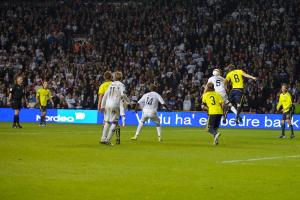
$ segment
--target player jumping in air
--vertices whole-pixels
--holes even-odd
[[[235,105],[237,109],[236,122],[237,124],[242,121],[242,118],[240,116],[241,111],[242,111],[244,100],[244,81],[243,77],[249,78],[255,80],[256,82],[257,78],[250,75],[246,73],[242,70],[235,68],[226,75],[226,81],[231,82],[232,88],[229,94],[229,101]],[[232,65],[230,66],[234,67],[236,66]]]
[[[213,83],[215,91],[221,95],[223,99],[224,103],[224,116],[223,121],[226,121],[227,109],[231,108],[230,109],[235,115],[237,115],[237,111],[235,107],[229,102],[227,93],[226,92],[226,82],[224,78],[220,75],[221,73],[222,72],[218,69],[214,69],[213,72],[213,76],[208,79],[208,83]],[[207,85],[205,90],[204,94],[205,93],[207,89]]]
[[[293,129],[293,126],[291,121],[294,108],[294,106],[292,102],[292,97],[288,91],[288,89],[287,84],[283,84],[281,88],[281,92],[278,103],[277,108],[278,112],[281,108],[282,114],[282,120],[281,122],[282,132],[279,138],[285,138],[285,121],[287,121],[289,125],[291,132],[290,138],[292,139],[295,137]]]
[[[122,79],[122,73],[120,72],[115,72],[115,81],[111,83],[109,87],[105,93],[102,99],[101,106],[101,110],[104,111],[104,125],[102,134],[101,143],[106,144],[111,144],[111,139],[113,135],[113,132],[118,125],[119,120],[120,116],[120,108],[123,100],[127,102],[129,101],[127,96],[125,94],[125,85],[119,81],[123,80]]]
[[[23,101],[27,102],[25,96],[25,91],[23,85],[23,78],[20,76],[19,75],[16,79],[16,83],[10,90],[9,97],[9,101],[8,101],[14,111],[13,125],[11,126],[14,128],[22,128],[22,127],[19,122],[19,117],[20,111],[22,107]]]
[[[46,81],[43,82],[43,87],[39,89],[38,90],[36,96],[37,101],[37,105],[39,105],[41,113],[40,126],[46,126],[46,119],[47,105],[49,100],[53,106],[54,105],[51,94],[50,90],[48,88],[48,82]]]
[[[153,83],[150,87],[151,92],[145,93],[142,97],[138,102],[135,109],[137,113],[137,111],[139,107],[139,104],[142,108],[142,117],[137,128],[135,136],[130,139],[133,140],[137,140],[138,136],[139,135],[144,123],[149,119],[150,119],[156,124],[158,139],[159,142],[163,141],[162,140],[161,132],[160,121],[159,117],[157,115],[158,103],[159,103],[163,106],[168,110],[168,109],[164,101],[160,95],[156,92],[155,92],[157,88]]]
[[[207,84],[207,88],[202,98],[202,104],[203,102],[202,108],[209,111],[208,112],[209,117],[208,120],[208,129],[210,133],[214,136],[214,145],[216,145],[219,143],[218,141],[220,134],[218,131],[219,126],[223,115],[223,110],[224,102],[221,95],[219,93],[215,92],[214,85],[214,84],[210,82]]]

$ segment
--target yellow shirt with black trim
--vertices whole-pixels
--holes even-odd
[[[223,114],[222,103],[223,103],[223,99],[220,94],[214,91],[209,91],[205,93],[202,98],[202,102],[205,103],[208,108],[208,114],[210,115]]]
[[[100,85],[98,92],[99,96],[100,94],[103,95],[104,95],[106,91],[109,87],[112,82],[113,81],[106,81]]]
[[[293,104],[292,101],[292,97],[290,93],[288,92],[284,93],[281,93],[279,99],[279,101],[277,105],[277,111],[282,105],[283,109],[284,114],[285,113],[289,111]]]
[[[234,71],[230,71],[226,76],[226,80],[231,82],[233,90],[234,89],[243,89],[244,87],[243,73],[245,73],[241,70],[232,70]]]
[[[41,89],[38,89],[36,96],[37,99],[39,99],[40,105],[41,106],[47,106],[48,101],[51,97],[51,93],[49,89],[39,88]]]

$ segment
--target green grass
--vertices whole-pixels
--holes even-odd
[[[101,129],[100,125],[64,125],[50,124],[45,128],[38,127],[37,124],[23,124],[24,129],[12,129],[8,123],[0,123],[0,200],[27,199],[64,199],[177,199],[300,199],[300,157],[287,157],[300,154],[300,135],[297,131],[295,140],[285,139],[276,139],[280,132],[272,130],[259,130],[223,129],[219,146],[212,146],[212,137],[202,129],[196,128],[172,128],[163,127],[164,143],[157,143],[155,127],[144,127],[138,141],[134,142],[129,140],[135,131],[135,127],[127,127],[121,131],[121,145],[111,147],[97,144]],[[245,161],[252,158],[275,157],[280,156],[271,160],[261,160]],[[235,163],[223,163],[229,160],[243,160]]]

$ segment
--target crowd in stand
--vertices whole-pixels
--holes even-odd
[[[44,79],[49,81],[55,108],[73,108],[96,109],[98,87],[103,81],[103,75],[106,70],[114,71],[119,70],[123,72],[127,92],[133,104],[147,91],[150,83],[156,83],[162,96],[172,110],[201,110],[201,97],[204,87],[214,68],[221,68],[224,77],[228,71],[227,66],[233,64],[258,78],[257,82],[245,80],[247,99],[245,111],[260,113],[274,113],[278,98],[279,87],[283,83],[288,83],[295,102],[300,103],[300,2],[296,0],[275,0],[271,1],[259,0],[194,0],[186,1],[151,0],[115,3],[96,1],[56,1],[45,3],[33,3],[29,1],[13,4],[8,2],[0,3],[0,107],[7,107],[9,88],[13,86],[15,75],[22,75],[25,79],[26,95],[29,103],[27,107],[34,107],[36,102],[35,93]]]

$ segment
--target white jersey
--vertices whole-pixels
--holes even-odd
[[[210,82],[214,84],[214,87],[215,91],[222,95],[226,95],[225,84],[225,79],[221,76],[213,76],[208,79],[208,83]]]
[[[144,94],[140,100],[139,99],[138,104],[143,105],[143,113],[144,111],[149,112],[157,112],[158,106],[158,102],[162,104],[165,104],[164,100],[162,98],[158,93],[154,92],[151,92]]]
[[[104,108],[119,108],[120,106],[121,100],[125,98],[126,97],[125,92],[125,85],[119,81],[115,81],[113,82],[112,82],[107,90],[104,95],[102,101],[101,107]]]

